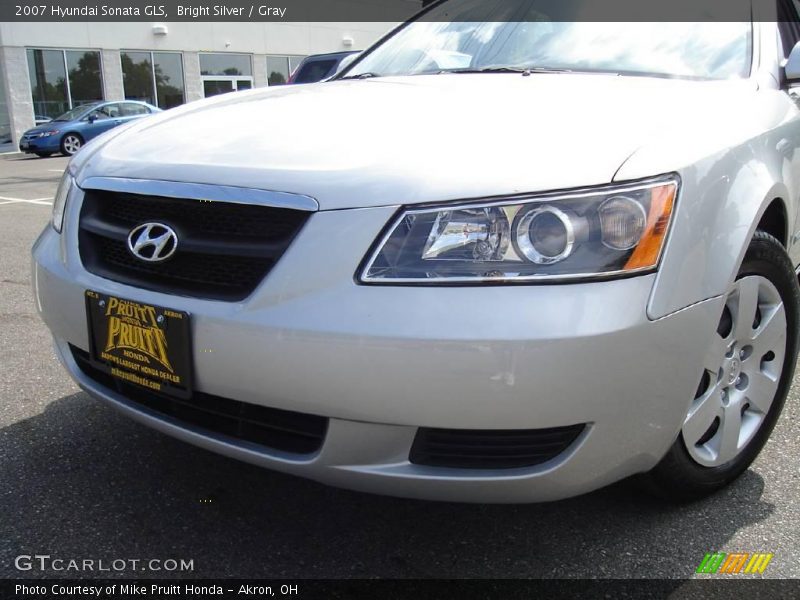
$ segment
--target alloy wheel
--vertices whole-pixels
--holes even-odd
[[[728,296],[714,339],[704,361],[704,369],[698,389],[682,427],[682,435],[687,451],[694,461],[706,467],[717,467],[730,462],[744,449],[759,429],[773,402],[780,382],[787,342],[787,316],[781,297],[776,287],[765,277],[754,275],[738,279]]]
[[[64,138],[63,143],[63,147],[67,154],[72,155],[76,153],[81,147],[81,139],[74,135],[69,135]]]

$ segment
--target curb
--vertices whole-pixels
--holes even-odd
[[[26,153],[20,152],[9,152],[5,153],[0,153],[0,160],[7,160],[22,157],[26,155]]]

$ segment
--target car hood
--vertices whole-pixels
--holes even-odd
[[[732,99],[757,95],[751,82],[694,82],[652,78],[569,74],[453,74],[341,81],[236,93],[186,105],[146,120],[112,138],[82,161],[79,182],[90,176],[137,178],[238,186],[303,194],[318,199],[321,210],[430,202],[589,186],[611,182],[623,163],[641,147],[667,136],[689,135],[708,122],[710,116],[737,112]]]
[[[39,133],[56,129],[62,128],[71,122],[61,121],[58,122],[54,121],[49,121],[49,122],[38,125],[24,132],[23,136],[24,135]]]

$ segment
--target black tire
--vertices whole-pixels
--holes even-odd
[[[47,158],[49,157],[54,153],[50,152],[35,152],[36,156],[40,157],[41,158]]]
[[[76,133],[69,132],[63,136],[60,143],[60,152],[66,156],[72,156],[77,153],[84,143],[82,136]]]
[[[718,466],[703,466],[692,458],[687,449],[681,432],[667,454],[654,469],[640,477],[640,482],[647,491],[663,499],[674,502],[683,502],[701,499],[723,488],[743,473],[759,454],[769,437],[781,412],[793,378],[798,350],[798,325],[800,317],[800,288],[791,260],[778,240],[765,232],[757,231],[749,246],[736,280],[752,275],[759,275],[769,280],[777,289],[785,308],[787,329],[785,356],[779,381],[773,401],[758,429],[750,440],[732,460]]]

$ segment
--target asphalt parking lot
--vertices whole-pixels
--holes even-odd
[[[48,333],[35,312],[30,289],[30,247],[50,217],[49,205],[67,159],[0,158],[0,524],[0,577],[75,576],[75,573],[17,571],[14,558],[22,554],[44,554],[67,559],[193,559],[194,571],[169,576],[296,578],[388,578],[691,577],[707,551],[775,553],[765,577],[800,577],[800,388],[795,384],[773,438],[752,468],[734,485],[711,499],[679,508],[647,498],[627,482],[579,498],[548,504],[517,506],[465,505],[402,500],[345,491],[243,464],[185,444],[136,424],[78,390],[56,361]],[[104,575],[159,577],[164,573],[131,571]]]

